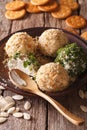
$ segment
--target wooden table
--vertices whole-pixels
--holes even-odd
[[[32,120],[31,121],[27,121],[23,119],[18,119],[12,116],[10,116],[7,122],[0,125],[0,130],[87,130],[87,114],[82,111],[81,112],[80,105],[82,104],[86,105],[87,103],[87,99],[82,100],[78,95],[78,92],[74,92],[73,94],[67,95],[64,97],[58,98],[57,100],[62,104],[69,110],[73,113],[83,118],[84,118],[85,122],[83,125],[79,126],[75,126],[68,121],[58,112],[47,102],[41,98],[36,97],[28,97],[27,100],[31,101],[32,107],[29,112],[31,114],[32,118]],[[12,21],[5,18],[4,13],[5,15],[5,4],[12,0],[0,0],[0,39],[4,38],[4,37],[12,32],[22,29],[34,27],[55,27],[62,28],[67,27],[65,23],[65,20],[59,20],[54,18],[48,13],[31,14],[27,13],[25,17],[23,19],[17,20]],[[80,4],[80,8],[79,10],[74,12],[74,14],[78,14],[84,16],[86,19],[87,17],[87,0],[77,0]],[[17,102],[17,106],[19,106],[24,112],[23,105],[25,101],[26,100],[20,101]],[[11,96],[15,94],[7,90],[6,89],[3,93],[4,96],[9,95]],[[87,30],[87,28],[80,30],[78,30],[79,34],[84,31]]]

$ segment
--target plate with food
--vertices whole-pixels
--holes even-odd
[[[34,96],[34,95],[28,92],[21,90],[12,84],[12,83],[9,78],[9,71],[13,69],[18,69],[29,75],[37,83],[40,90],[49,95],[54,97],[59,96],[63,96],[77,90],[78,89],[84,86],[87,82],[87,43],[82,39],[80,37],[69,32],[58,28],[54,28],[38,27],[36,28],[32,28],[21,30],[9,35],[0,41],[0,84],[9,90],[10,90],[19,94],[30,96],[28,95]]]

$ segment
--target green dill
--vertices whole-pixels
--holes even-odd
[[[40,66],[40,65],[33,53],[31,53],[26,57],[29,58],[25,61],[24,61],[23,65],[25,68],[30,65],[33,64],[35,70],[37,70]]]
[[[18,51],[13,57],[15,60],[20,57],[20,53]]]
[[[55,62],[59,62],[68,72],[70,76],[75,76],[79,75],[85,71],[87,66],[87,56],[86,55],[83,51],[81,47],[80,47],[75,43],[71,43],[73,44],[66,45],[65,47],[61,48],[57,51],[57,56],[55,60]],[[69,67],[70,68],[66,68],[67,64]]]

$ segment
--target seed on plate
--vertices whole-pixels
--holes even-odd
[[[5,90],[5,88],[4,87],[0,85],[0,90]]]
[[[8,118],[2,117],[0,117],[0,124],[6,121],[7,119]]]
[[[87,100],[87,90],[85,93],[85,97]]]
[[[26,101],[24,105],[24,108],[25,110],[29,110],[31,107],[31,103],[28,101]]]
[[[24,115],[23,114],[22,112],[17,112],[13,113],[13,116],[19,118],[20,118]]]
[[[80,98],[84,99],[84,95],[85,97],[83,90],[79,90],[79,94]]]
[[[80,104],[80,109],[85,112],[87,112],[87,106],[81,105]]]
[[[15,107],[12,107],[8,109],[7,113],[12,114],[14,113],[15,109]]]
[[[15,100],[22,100],[24,97],[21,95],[15,95],[11,97]]]
[[[26,113],[23,113],[23,115],[24,119],[28,120],[32,119],[31,118],[30,114]]]
[[[1,112],[0,115],[0,117],[8,117],[10,115],[6,112]]]

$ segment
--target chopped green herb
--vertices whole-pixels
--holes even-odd
[[[30,60],[27,60],[23,62],[23,65],[26,69],[27,66],[31,64],[29,61]]]
[[[20,57],[20,53],[16,53],[13,57],[15,59],[19,58]]]
[[[85,53],[83,52],[82,48],[77,45],[76,43],[72,43],[72,44],[67,45],[64,47],[59,49],[57,53],[57,58],[56,56],[55,62],[59,62],[68,72],[70,76],[77,76],[84,72],[86,70],[87,64],[87,57]]]
[[[39,62],[37,60],[34,55],[35,54],[30,53],[28,56],[28,60],[24,61],[23,65],[24,65],[25,68],[29,65],[33,64],[35,70],[37,70],[40,66]]]

